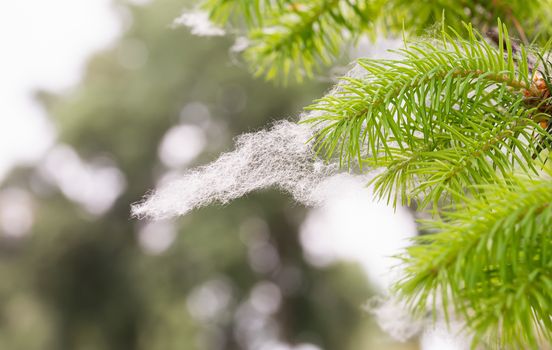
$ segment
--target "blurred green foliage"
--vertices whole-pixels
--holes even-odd
[[[465,23],[471,23],[475,28],[483,33],[494,30],[498,17],[511,29],[511,33],[525,43],[533,42],[539,44],[546,43],[552,31],[552,26],[549,20],[552,8],[551,0],[528,1],[524,0],[450,0],[428,1],[394,0],[360,0],[356,1],[316,0],[201,0],[201,6],[215,23],[232,28],[230,32],[246,38],[249,44],[244,51],[244,57],[256,75],[262,75],[271,80],[281,81],[310,79],[317,74],[321,74],[345,56],[349,47],[355,46],[360,38],[367,37],[374,39],[381,35],[402,36],[417,36],[431,34],[444,22],[456,31],[463,31]]]
[[[81,82],[71,91],[61,94],[41,91],[38,95],[57,128],[60,143],[70,145],[84,160],[110,159],[126,177],[126,188],[108,212],[94,216],[64,196],[58,188],[47,181],[38,167],[19,168],[14,171],[1,187],[23,189],[32,195],[35,218],[31,233],[21,238],[0,237],[0,349],[250,349],[255,336],[267,339],[275,332],[280,340],[291,344],[312,343],[324,349],[411,348],[412,344],[394,345],[377,331],[372,320],[359,308],[372,295],[359,266],[340,264],[323,269],[314,268],[305,262],[297,236],[304,210],[292,205],[288,198],[276,192],[256,194],[223,208],[214,207],[199,211],[177,222],[177,240],[161,255],[148,254],[140,246],[137,233],[146,223],[129,218],[129,207],[167,171],[158,158],[158,146],[166,131],[180,122],[195,124],[197,119],[180,120],[180,112],[188,103],[199,102],[208,107],[211,117],[207,147],[195,163],[204,163],[231,146],[231,136],[263,126],[272,119],[292,116],[328,86],[317,84],[280,88],[250,77],[246,69],[231,63],[230,42],[223,38],[201,38],[189,36],[186,29],[171,29],[169,25],[185,5],[179,0],[157,0],[146,6],[133,6],[120,1],[114,4],[129,27],[111,47],[91,58]],[[280,307],[274,314],[261,315],[251,307],[250,295],[259,285],[277,286],[282,296]],[[260,242],[268,252],[276,253],[276,263],[260,270],[251,265],[252,250]],[[205,309],[193,312],[193,300],[202,301]],[[243,106],[236,107],[235,91],[245,98]],[[141,60],[132,59],[138,49]],[[258,235],[264,229],[269,236]]]

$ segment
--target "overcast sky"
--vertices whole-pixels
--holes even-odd
[[[40,158],[54,139],[54,132],[39,105],[33,101],[33,91],[38,88],[50,89],[56,91],[68,88],[79,80],[86,57],[96,50],[109,45],[120,31],[119,21],[108,0],[81,1],[69,0],[18,0],[0,2],[0,123],[0,179],[4,176],[11,165],[18,161],[27,162]]]

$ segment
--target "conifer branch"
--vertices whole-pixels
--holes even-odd
[[[543,117],[543,105],[549,105],[548,97],[542,86],[531,80],[527,50],[521,47],[518,54],[514,53],[505,26],[500,25],[499,35],[501,39],[498,47],[493,47],[468,25],[466,39],[459,34],[449,35],[444,33],[442,43],[421,41],[398,51],[403,59],[391,60],[360,59],[359,63],[366,71],[366,77],[343,79],[340,92],[321,99],[309,108],[323,112],[307,121],[318,125],[315,146],[328,157],[337,155],[343,164],[387,168],[374,182],[377,194],[396,204],[398,193],[405,203],[414,198],[419,200],[422,208],[432,203],[437,205],[446,195],[451,199],[461,199],[466,192],[476,196],[480,191],[474,185],[493,182],[521,168],[534,175],[537,171],[532,164],[533,155],[540,152],[540,137],[550,141],[550,134],[533,119]]]
[[[544,339],[550,342],[552,335],[552,238],[549,231],[552,226],[552,180],[547,175],[537,179],[516,178],[508,184],[497,184],[482,186],[486,199],[468,200],[466,207],[446,213],[442,219],[424,222],[424,230],[437,233],[418,237],[403,257],[405,276],[396,286],[396,290],[406,298],[414,310],[422,312],[437,299],[445,312],[453,311],[466,319],[470,328],[475,332],[474,344],[482,342],[493,348],[537,348],[538,342]]]
[[[310,77],[323,66],[327,66],[334,62],[341,54],[345,36],[345,41],[353,41],[368,28],[373,26],[373,10],[370,3],[335,0],[324,0],[315,2],[291,3],[284,6],[272,17],[265,17],[263,27],[253,28],[249,34],[250,46],[245,53],[245,57],[255,68],[255,75],[264,75],[269,79],[276,79],[279,73],[285,82],[291,75],[300,81],[305,77]]]
[[[348,46],[362,36],[373,38],[386,34],[397,35],[404,31],[408,34],[422,34],[433,28],[446,17],[447,25],[458,31],[462,29],[463,23],[470,22],[483,33],[493,29],[497,18],[503,18],[507,26],[516,28],[517,35],[525,42],[537,39],[540,33],[543,37],[552,33],[552,23],[548,20],[552,15],[552,0],[529,1],[513,0],[485,1],[481,0],[424,2],[405,0],[384,1],[380,0],[346,1],[325,0],[315,1],[268,0],[204,0],[201,7],[209,12],[211,20],[221,25],[229,25],[250,40],[244,55],[256,74],[272,79],[281,79],[286,81],[290,78],[301,80],[332,64],[346,51]],[[520,21],[526,24],[526,28],[521,28]]]

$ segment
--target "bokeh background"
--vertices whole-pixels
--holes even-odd
[[[321,208],[307,209],[295,204],[289,196],[273,190],[256,193],[225,206],[212,206],[176,220],[153,222],[137,220],[129,217],[130,206],[149,190],[189,168],[215,159],[219,153],[232,149],[232,138],[241,133],[257,130],[280,118],[297,118],[302,108],[332,86],[327,78],[297,86],[279,87],[252,77],[245,66],[229,50],[233,43],[225,37],[209,38],[191,36],[186,28],[171,28],[172,20],[194,3],[183,0],[100,0],[90,1],[56,0],[44,1],[22,0],[0,3],[0,289],[0,349],[144,349],[270,350],[445,349],[449,346],[430,335],[400,344],[383,333],[364,306],[372,297],[383,294],[389,282],[390,255],[397,252],[404,239],[415,234],[415,226],[408,210],[393,210],[360,194],[358,185]]]

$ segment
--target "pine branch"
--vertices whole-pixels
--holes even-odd
[[[286,10],[266,19],[264,27],[255,29],[250,32],[249,39],[251,43],[250,47],[245,53],[245,57],[255,68],[255,75],[264,75],[269,79],[276,79],[279,73],[285,82],[291,75],[300,81],[305,77],[312,77],[314,72],[333,63],[342,54],[344,38],[346,42],[354,41],[364,30],[373,26],[372,9],[360,2],[333,0],[325,0],[314,2],[300,3],[287,6]]]
[[[218,24],[224,25],[228,24],[235,25],[239,25],[243,24],[250,28],[254,28],[262,26],[264,22],[264,17],[268,13],[278,11],[291,4],[292,0],[205,0],[200,6],[209,11],[211,20]]]
[[[506,28],[501,25],[498,33],[501,38],[499,47],[493,47],[468,26],[466,38],[459,34],[444,34],[442,44],[425,41],[413,44],[398,52],[403,58],[395,60],[360,59],[359,64],[366,70],[366,76],[359,78],[346,78],[341,85],[341,92],[321,99],[309,109],[321,111],[320,115],[306,121],[317,124],[316,147],[329,158],[337,154],[342,163],[387,168],[381,176],[375,178],[376,193],[397,205],[397,192],[406,203],[413,198],[421,200],[422,208],[430,203],[438,203],[444,193],[452,199],[462,198],[466,191],[475,195],[481,192],[474,185],[494,182],[501,176],[507,176],[518,168],[535,173],[532,163],[533,154],[539,153],[540,137],[550,141],[550,134],[536,122],[540,118],[550,118],[541,108],[549,103],[542,86],[531,80],[526,49],[522,46],[518,54],[514,53]]]
[[[248,38],[249,46],[245,51],[245,57],[257,75],[263,75],[270,79],[282,79],[286,81],[291,77],[299,81],[332,64],[361,36],[367,36],[372,39],[383,34],[397,35],[404,31],[408,34],[422,34],[433,28],[446,17],[447,24],[455,30],[462,30],[464,22],[470,22],[482,32],[487,32],[495,25],[497,18],[503,18],[507,26],[516,28],[516,35],[524,41],[536,40],[541,33],[545,37],[552,33],[552,24],[549,20],[552,14],[552,0],[529,1],[513,0],[496,0],[490,1],[476,0],[464,1],[442,0],[438,1],[382,0],[367,0],[361,1],[339,0],[303,1],[279,0],[204,0],[201,6],[209,12],[211,20],[221,25],[229,25]],[[520,23],[526,24],[522,29]]]
[[[486,199],[468,200],[468,205],[459,210],[447,212],[442,219],[423,223],[425,230],[438,233],[418,237],[403,257],[405,276],[396,286],[396,290],[408,300],[412,308],[418,312],[424,312],[427,306],[438,300],[446,313],[450,309],[466,318],[468,325],[475,333],[474,344],[481,342],[499,349],[536,348],[540,340],[552,341],[552,237],[549,232],[552,225],[552,180],[548,176],[533,180],[518,178],[509,184],[497,184],[484,186],[480,189],[486,192]]]
[[[393,159],[387,163],[380,163],[386,170],[374,180],[376,193],[397,205],[399,197],[394,189],[401,189],[400,198],[407,202],[412,199],[416,200],[419,208],[424,208],[432,204],[434,209],[440,208],[447,198],[453,203],[462,203],[466,194],[477,196],[485,195],[477,185],[496,182],[509,177],[513,169],[520,169],[527,173],[537,174],[538,170],[533,163],[533,155],[540,152],[539,145],[532,131],[540,129],[539,125],[530,119],[531,112],[520,110],[518,104],[509,111],[497,114],[495,110],[483,111],[479,114],[463,114],[456,111],[451,114],[462,121],[444,125],[443,133],[433,135],[433,140],[423,146],[420,139],[420,150],[401,150],[393,147]],[[544,130],[540,131],[550,140],[549,136]]]
[[[374,22],[380,11],[382,1],[349,1],[337,0],[303,1],[280,0],[274,1],[258,0],[254,1],[232,0],[206,0],[202,6],[210,11],[211,19],[220,24],[243,22],[247,28],[247,36],[250,43],[244,55],[253,68],[256,75],[263,75],[270,79],[282,78],[285,83],[290,76],[300,81],[305,77],[312,77],[314,72],[333,63],[342,53],[345,44],[354,42],[359,36],[369,31],[374,33]]]
[[[515,28],[515,36],[521,39],[525,44],[529,43],[529,38],[533,39],[539,34],[550,33],[551,28],[550,23],[546,19],[550,13],[551,1],[500,0],[452,1],[443,0],[439,1],[424,1],[392,0],[387,2],[386,12],[391,11],[395,14],[384,19],[387,26],[395,30],[401,30],[402,27],[407,28],[415,33],[420,34],[443,20],[442,16],[445,11],[447,25],[459,31],[462,27],[462,23],[470,23],[480,31],[485,32],[494,26],[498,18],[501,18],[508,27]]]

